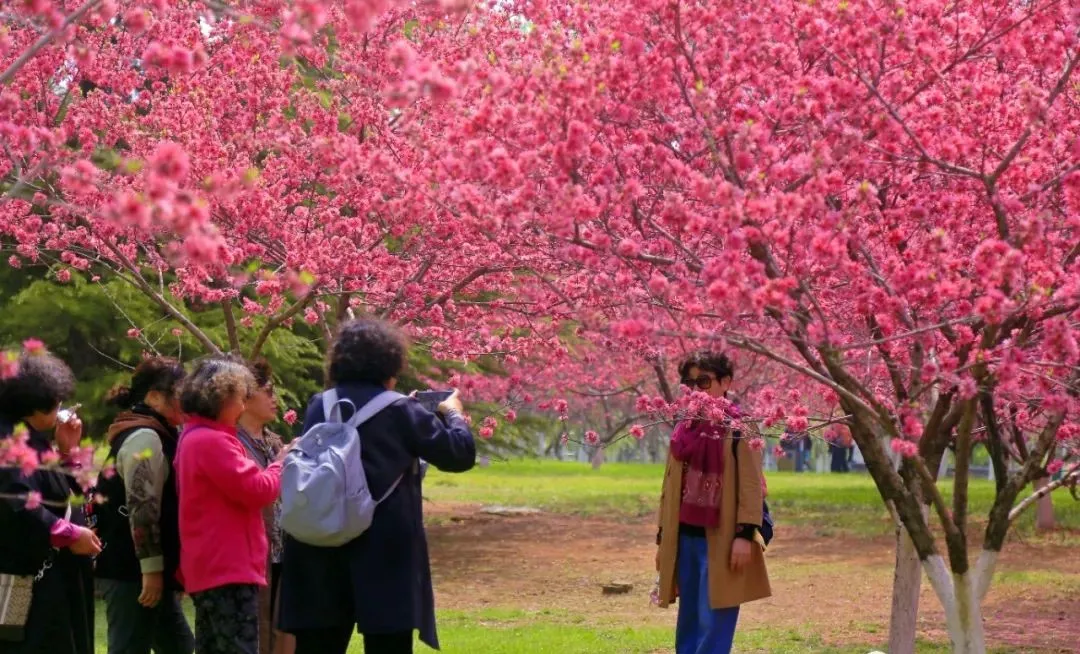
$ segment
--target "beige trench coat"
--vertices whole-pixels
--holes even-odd
[[[726,608],[772,596],[762,545],[757,543],[752,544],[752,559],[738,574],[730,571],[729,560],[737,524],[761,525],[763,500],[762,477],[762,456],[743,439],[726,439],[725,443],[721,501],[720,527],[707,529],[709,595],[712,609]],[[669,455],[660,503],[659,522],[661,537],[659,549],[660,579],[660,607],[667,607],[676,600],[679,517],[682,489],[683,464]],[[733,453],[733,443],[739,448],[737,463]]]

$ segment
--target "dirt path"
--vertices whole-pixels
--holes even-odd
[[[546,514],[508,517],[484,515],[476,506],[439,504],[426,509],[437,523],[428,529],[440,608],[467,610],[491,608],[565,612],[591,624],[674,625],[675,612],[651,608],[647,596],[653,581],[655,527],[648,522],[603,520]],[[768,554],[775,597],[749,606],[741,618],[741,624],[812,630],[830,644],[879,642],[887,638],[893,550],[891,539],[814,538],[812,530],[791,532],[785,531]],[[994,646],[1016,647],[1016,651],[1072,652],[1080,638],[1080,559],[1075,550],[1062,546],[1009,543],[999,568],[1007,574],[992,590],[986,606],[987,636]],[[924,583],[919,636],[944,641],[943,620],[935,598]],[[635,584],[629,595],[604,596],[599,586],[614,580]]]

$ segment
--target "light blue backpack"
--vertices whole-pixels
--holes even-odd
[[[369,528],[377,506],[396,490],[404,475],[398,477],[382,497],[376,501],[372,496],[361,461],[361,442],[357,428],[385,408],[406,397],[393,391],[383,391],[358,410],[348,399],[339,399],[335,388],[323,393],[322,399],[325,421],[311,427],[285,457],[281,477],[281,527],[288,534],[302,543],[324,547],[336,547],[355,539]],[[353,417],[342,423],[340,406],[344,402],[354,407]]]

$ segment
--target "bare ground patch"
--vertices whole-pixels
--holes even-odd
[[[560,619],[599,625],[674,626],[675,611],[651,608],[647,597],[654,579],[655,527],[649,521],[596,519],[553,514],[504,517],[481,514],[476,506],[440,503],[426,507],[435,524],[428,529],[439,609],[480,610],[487,608],[513,609],[540,614],[537,619]],[[831,645],[886,641],[894,548],[891,538],[869,539],[816,535],[812,528],[785,529],[768,553],[774,597],[746,606],[741,617],[741,628],[766,627],[813,631]],[[986,603],[986,624],[990,645],[1023,651],[1072,652],[1080,638],[1080,559],[1074,548],[1042,540],[1010,543],[1001,557],[1000,570],[1006,574],[992,589]],[[928,586],[924,583],[919,624],[920,637],[941,642],[946,639],[941,612]],[[602,595],[600,585],[615,580],[635,584],[628,595]]]

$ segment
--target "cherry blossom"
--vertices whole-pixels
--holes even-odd
[[[1077,90],[1079,13],[1067,3],[992,1],[971,6],[936,0],[892,4],[599,2],[406,3],[391,1],[86,4],[84,10],[39,0],[23,3],[0,41],[0,134],[7,149],[1,158],[0,236],[12,266],[46,267],[56,280],[121,274],[208,351],[240,349],[235,324],[255,330],[254,356],[272,331],[301,318],[329,340],[336,321],[365,312],[395,321],[436,359],[491,363],[507,375],[462,374],[454,382],[471,396],[548,414],[595,445],[666,429],[679,415],[728,421],[756,434],[845,424],[933,575],[944,547],[951,563],[969,560],[964,542],[935,537],[918,501],[936,456],[951,447],[966,457],[981,438],[999,474],[1010,477],[997,500],[1013,507],[1026,484],[1048,473],[1045,461],[1080,456],[1077,325],[1080,320],[1080,136]],[[687,352],[704,346],[733,353],[739,417],[678,387],[674,367]],[[1012,518],[999,511],[989,517],[978,555],[990,574]],[[186,319],[190,307],[225,311],[234,326],[220,343]],[[969,516],[933,501],[935,520],[964,534]],[[955,597],[973,573],[959,572],[934,588]],[[982,631],[951,634],[959,651],[977,651]]]

